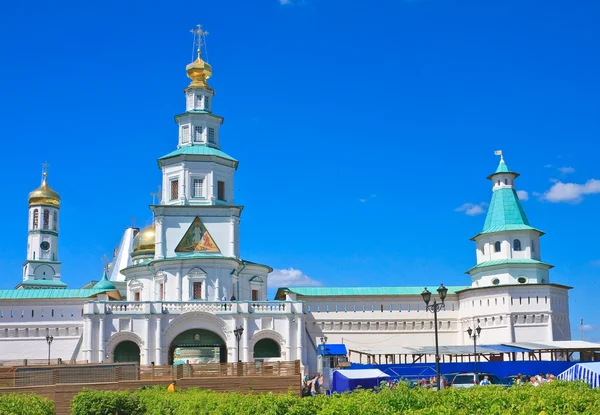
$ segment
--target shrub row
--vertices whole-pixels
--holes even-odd
[[[539,387],[527,386],[507,388],[491,386],[462,389],[449,388],[439,392],[421,388],[410,389],[402,384],[392,390],[384,388],[379,391],[360,390],[347,394],[301,398],[291,394],[276,395],[272,394],[250,395],[235,393],[217,393],[205,390],[191,389],[169,393],[163,388],[151,388],[135,392],[83,391],[75,397],[71,404],[71,415],[105,415],[117,413],[121,415],[312,415],[379,415],[384,414],[429,415],[591,415],[600,414],[600,391],[582,383],[553,382]]]
[[[49,399],[32,394],[19,394],[13,393],[6,395],[0,395],[0,414],[5,415],[55,415],[55,404]]]

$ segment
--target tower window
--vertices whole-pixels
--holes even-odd
[[[214,128],[210,127],[208,129],[208,142],[214,144],[215,142],[215,132]]]
[[[252,301],[259,301],[259,290],[255,289],[252,289]]]
[[[218,185],[217,199],[223,201],[225,200],[225,182],[222,181],[218,181]]]
[[[531,243],[531,252],[536,252],[535,245],[535,241],[532,240]]]
[[[202,282],[198,281],[195,281],[194,283],[193,281],[192,298],[195,299],[202,299]]]
[[[194,178],[193,181],[193,197],[195,198],[199,198],[204,197],[204,191],[203,193],[204,184],[204,180],[200,178]]]
[[[494,246],[495,252],[500,252],[501,250],[501,243],[502,242],[499,241],[495,242]]]
[[[171,180],[170,184],[171,186],[171,192],[170,197],[171,195],[171,200],[175,200],[179,198],[178,192],[179,190],[178,180],[176,178],[175,180]]]
[[[210,97],[208,96],[204,96],[204,110],[209,111],[210,111]]]
[[[197,95],[196,100],[196,108],[198,109],[202,108],[202,104],[203,96],[201,95]]]
[[[501,183],[501,181],[499,180],[497,180],[497,185],[500,185]]]
[[[182,143],[188,143],[190,140],[190,135],[189,126],[185,125],[187,126],[182,126]]]
[[[519,277],[518,280],[519,283],[521,284],[525,284],[527,282],[527,278],[523,277]]]
[[[506,185],[508,185],[508,179],[504,179],[505,186]]]
[[[162,301],[164,300],[164,283],[160,283],[159,286],[159,300]]]
[[[58,216],[57,211],[54,211],[53,214],[53,230],[55,231],[57,230]]]
[[[48,209],[44,209],[43,212],[43,229],[49,229],[49,227],[50,213]]]
[[[195,126],[194,137],[194,142],[202,142],[203,128],[202,126]]]
[[[138,291],[134,293],[134,301],[140,301],[141,297],[140,292]]]
[[[514,251],[521,251],[521,244],[520,240],[516,239],[513,242],[513,247]]]
[[[33,220],[32,229],[38,229],[39,225],[39,213],[38,209],[34,209],[33,216]]]

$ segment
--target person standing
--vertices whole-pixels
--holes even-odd
[[[486,375],[485,375],[483,380],[481,380],[480,385],[481,386],[486,386],[491,385],[491,383],[488,376]]]
[[[320,392],[320,373],[317,372],[317,373],[311,382],[311,396],[314,397]]]

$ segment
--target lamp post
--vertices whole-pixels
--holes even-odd
[[[324,374],[325,368],[325,349],[327,341],[327,337],[325,336],[321,336],[323,337],[320,337],[322,348],[322,372],[320,373]]]
[[[240,326],[233,331],[237,341],[237,346],[238,362],[241,362],[240,357],[240,341],[244,330],[242,326]]]
[[[53,336],[47,334],[46,339],[48,346],[48,365],[50,365],[51,353],[51,345],[53,341]]]
[[[421,295],[426,305],[426,310],[433,312],[434,316],[435,336],[435,349],[436,371],[437,390],[440,390],[441,386],[440,377],[440,362],[438,338],[438,330],[437,313],[446,307],[444,303],[448,290],[442,283],[437,290],[441,301],[439,304],[435,298],[433,303],[429,305],[431,298],[431,291],[430,293],[426,287]]]
[[[470,326],[467,331],[469,337],[473,339],[474,349],[474,372],[477,373],[477,364],[478,360],[477,349],[477,340],[480,336],[481,331],[481,327],[478,325],[474,332],[471,328]]]

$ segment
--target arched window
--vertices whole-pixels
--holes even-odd
[[[43,212],[43,229],[49,229],[49,225],[50,213],[48,209],[44,209]]]
[[[501,243],[502,242],[499,241],[495,242],[494,246],[495,252],[500,252],[501,250]]]
[[[53,230],[57,231],[57,224],[58,218],[57,211],[54,211],[53,214]]]
[[[520,240],[516,239],[513,242],[513,247],[514,251],[521,251],[521,244]]]
[[[508,179],[504,179],[505,186],[506,185],[508,185]]]
[[[535,245],[535,241],[532,240],[531,243],[531,252],[536,252]]]
[[[33,220],[32,229],[38,229],[39,225],[39,213],[38,209],[34,209],[33,214]]]

